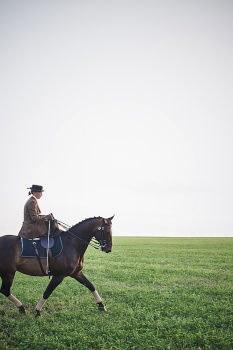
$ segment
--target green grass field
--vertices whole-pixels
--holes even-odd
[[[232,306],[233,292],[233,238],[142,238],[116,237],[114,241],[113,252],[109,254],[104,254],[89,247],[85,257],[85,274],[93,283],[103,299],[108,311],[107,313],[98,311],[94,299],[88,290],[71,278],[67,278],[53,293],[44,307],[40,318],[35,318],[33,312],[35,306],[49,281],[47,277],[41,278],[28,276],[17,273],[12,291],[27,307],[27,315],[21,315],[12,303],[0,294],[0,349],[36,349],[40,350],[73,349],[105,349],[139,350],[156,349],[211,349],[222,350],[233,349],[233,310]]]

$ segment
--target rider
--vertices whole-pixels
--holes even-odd
[[[24,219],[23,224],[19,232],[19,236],[30,239],[44,235],[48,232],[48,220],[54,220],[53,214],[45,215],[40,215],[41,211],[38,205],[38,199],[40,199],[44,190],[42,186],[38,185],[31,185],[33,186],[27,189],[30,189],[29,194],[31,196],[27,201],[24,207]]]

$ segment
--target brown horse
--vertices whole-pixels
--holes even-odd
[[[61,236],[63,250],[61,254],[55,257],[49,257],[49,268],[52,278],[47,287],[42,297],[35,308],[36,316],[39,316],[43,306],[55,288],[62,282],[65,277],[70,276],[88,288],[92,293],[98,305],[98,309],[102,311],[106,311],[105,307],[98,293],[93,285],[84,275],[82,271],[84,258],[84,254],[93,237],[98,241],[98,245],[102,251],[107,253],[111,252],[112,246],[112,231],[111,229],[113,217],[106,219],[99,217],[95,217],[84,220],[66,231],[62,231]],[[20,313],[25,313],[25,309],[22,303],[16,297],[12,295],[10,291],[16,271],[33,276],[46,276],[43,272],[46,267],[46,259],[41,259],[42,269],[36,258],[24,258],[20,256],[21,250],[21,237],[10,235],[0,237],[0,275],[2,279],[2,284],[0,292],[13,302],[18,309]]]

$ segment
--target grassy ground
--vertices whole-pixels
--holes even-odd
[[[43,309],[41,318],[34,318],[33,310],[48,282],[48,278],[35,278],[17,273],[12,291],[27,307],[27,315],[20,315],[14,305],[0,295],[0,349],[38,349],[42,350],[71,349],[131,350],[152,349],[202,349],[219,350],[233,349],[233,311],[232,307],[233,287],[233,261],[233,238],[136,238],[116,237],[112,254],[104,254],[89,248],[85,256],[85,274],[92,281],[103,298],[109,312],[103,313],[98,311],[93,298],[89,291],[69,277],[56,289]]]

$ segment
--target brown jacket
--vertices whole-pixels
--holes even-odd
[[[31,196],[26,203],[24,207],[24,221],[19,233],[19,236],[26,238],[34,238],[40,236],[44,234],[48,231],[45,221],[45,220],[47,216],[45,215],[40,215],[41,212],[36,199],[32,196]]]

